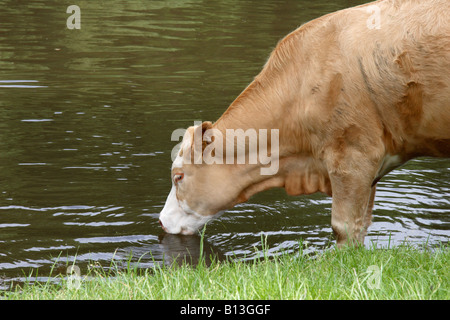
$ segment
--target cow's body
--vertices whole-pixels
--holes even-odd
[[[172,167],[174,185],[160,217],[163,227],[170,233],[191,233],[209,219],[258,192],[273,187],[284,187],[288,194],[295,195],[323,192],[333,196],[332,226],[340,244],[349,239],[362,242],[367,229],[370,224],[376,184],[381,177],[414,157],[423,156],[450,157],[450,2],[446,0],[385,0],[336,12],[307,23],[287,36],[278,44],[262,71],[214,124],[204,123],[202,127],[188,129],[183,141],[182,149],[192,149],[194,132],[198,131],[201,136],[210,127],[224,133],[228,129],[279,129],[279,170],[275,175],[263,176],[259,171],[261,164],[251,165],[189,164],[179,155]],[[374,13],[379,13],[379,25],[372,25],[369,20]]]

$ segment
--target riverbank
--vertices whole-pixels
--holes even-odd
[[[8,299],[173,299],[333,299],[433,299],[450,300],[450,248],[446,246],[431,250],[406,245],[388,249],[373,248],[369,249],[363,248],[330,249],[314,255],[298,254],[283,254],[275,258],[265,255],[253,262],[231,261],[214,261],[207,267],[204,262],[194,266],[158,266],[142,271],[131,265],[126,268],[106,271],[100,268],[94,268],[85,275],[78,276],[76,267],[70,277],[61,277],[58,282],[26,284],[3,293],[1,298]]]

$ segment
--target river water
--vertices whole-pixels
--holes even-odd
[[[197,1],[179,0],[157,1],[118,0],[98,1],[29,1],[3,0],[0,10],[0,275],[0,287],[8,287],[11,279],[20,280],[32,272],[44,277],[58,261],[75,261],[83,274],[89,264],[109,265],[111,259],[138,261],[144,268],[176,255],[198,257],[201,238],[164,235],[158,223],[158,216],[170,188],[171,149],[179,142],[171,140],[171,131],[193,125],[193,120],[216,120],[260,70],[279,39],[300,25],[318,16],[364,2],[355,0],[313,1],[290,0],[226,1]],[[237,206],[206,227],[204,248],[205,252],[245,259],[255,258],[264,240],[272,255],[283,250],[296,251],[302,239],[309,250],[319,250],[330,245],[333,237],[330,224],[331,198],[320,194],[300,197],[288,197],[283,190],[270,190],[256,196],[247,203]],[[365,241],[391,245],[406,240],[430,244],[447,243],[450,235],[450,178],[449,161],[441,159],[418,159],[389,174],[378,185],[373,224]],[[65,9],[75,3],[81,10],[81,29],[69,29],[66,22],[70,15]]]

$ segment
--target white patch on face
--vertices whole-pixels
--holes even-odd
[[[174,234],[180,234],[189,235],[193,234],[207,222],[218,215],[210,216],[202,216],[190,209],[185,201],[179,202],[176,196],[176,187],[172,186],[171,192],[170,192],[163,209],[160,214],[160,221],[164,230],[169,233]]]

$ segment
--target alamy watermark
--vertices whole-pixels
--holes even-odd
[[[80,268],[76,265],[72,265],[67,268],[66,272],[68,276],[67,281],[67,285],[69,289],[79,289],[81,286],[81,273]]]
[[[366,24],[367,28],[371,29],[381,29],[381,10],[379,6],[377,5],[371,5],[367,7],[366,8],[366,12],[370,15],[368,19],[366,20]]]
[[[71,13],[71,15],[67,18],[66,23],[67,28],[70,29],[81,29],[81,11],[79,6],[75,5],[71,5],[67,7],[66,13]]]
[[[382,272],[380,268],[376,265],[371,265],[367,268],[366,273],[368,274],[366,282],[369,289],[380,289],[381,287],[381,278]]]
[[[184,137],[183,141],[176,145],[172,150],[171,157],[174,162],[178,156],[182,158],[184,164],[258,164],[262,165],[260,171],[262,175],[273,175],[277,173],[279,168],[279,129],[270,129],[270,134],[268,129],[235,129],[226,129],[225,134],[217,129],[211,128],[204,131],[194,129],[193,137],[186,136],[186,129],[178,129],[174,130],[171,136],[171,141],[178,141]],[[198,128],[202,125],[202,121],[194,121],[194,128]]]

